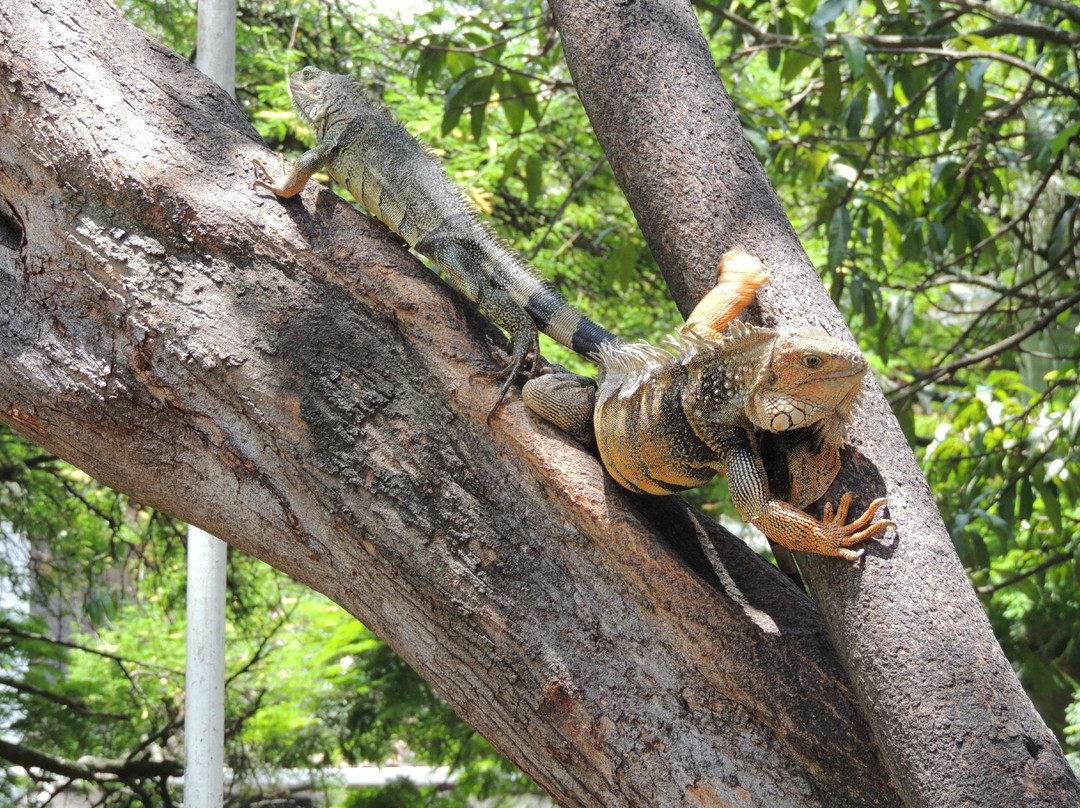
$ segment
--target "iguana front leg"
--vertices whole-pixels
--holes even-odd
[[[335,157],[336,149],[328,144],[321,144],[303,153],[285,172],[284,159],[279,153],[279,178],[274,181],[273,176],[260,159],[253,159],[253,163],[262,175],[253,182],[252,188],[266,188],[280,197],[289,198],[299,193],[314,174],[328,167]]]
[[[728,326],[754,299],[758,289],[769,280],[769,274],[760,260],[750,254],[737,250],[730,250],[722,256],[717,268],[718,280],[717,285],[700,300],[679,330],[683,335],[693,334],[703,339],[718,340]]]
[[[732,500],[745,520],[753,524],[771,540],[790,549],[839,557],[856,562],[864,553],[849,548],[890,527],[896,527],[891,520],[873,520],[878,508],[886,504],[886,499],[876,499],[861,516],[849,524],[844,525],[853,496],[849,492],[843,495],[835,512],[831,503],[826,504],[822,522],[790,505],[771,496],[763,464],[748,434],[742,429],[732,428],[721,442],[715,446],[721,458],[719,471],[727,473]]]

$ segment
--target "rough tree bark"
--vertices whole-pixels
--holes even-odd
[[[496,388],[479,377],[492,329],[442,283],[339,199],[315,187],[286,204],[250,191],[250,159],[265,153],[235,105],[182,59],[141,35],[98,0],[20,0],[0,5],[0,417],[18,431],[117,488],[220,536],[329,595],[381,635],[471,722],[566,806],[715,805],[824,806],[901,804],[812,603],[736,541],[679,502],[632,497],[606,478],[595,461],[531,418],[514,399],[486,426],[484,416]],[[1074,784],[1050,732],[1025,720],[1022,736],[1042,749],[1023,772],[1009,766],[1011,745],[990,767],[974,756],[960,761],[999,781],[1012,776],[1040,805],[1066,804]],[[956,700],[948,687],[909,713],[933,709],[945,724],[939,736],[911,735],[912,744],[954,742],[949,722],[965,721],[973,678]],[[860,574],[839,563],[831,573],[809,565],[826,604],[892,560],[876,558]],[[992,734],[1030,709],[1022,692],[983,694],[999,713],[976,728]],[[896,630],[891,618],[840,611],[833,624],[863,621]],[[713,541],[722,563],[714,572],[697,548],[700,540]],[[899,783],[913,780],[903,759],[890,765]],[[908,654],[922,654],[919,636],[906,635]],[[904,785],[911,805],[932,802]],[[691,221],[704,214],[678,206]]]
[[[1080,801],[1076,779],[1011,669],[971,588],[916,461],[877,384],[868,378],[858,421],[850,433],[858,458],[849,458],[824,503],[851,489],[859,504],[886,495],[899,529],[895,542],[869,544],[866,563],[857,571],[815,555],[799,559],[884,758],[907,804],[939,806],[1069,804]],[[747,140],[733,133],[741,130],[688,0],[642,0],[625,4],[589,0],[551,0],[569,66],[589,118],[681,309],[685,312],[711,287],[718,258],[733,245],[750,248],[771,269],[774,280],[758,295],[764,322],[791,327],[812,326],[851,336],[818,278]]]

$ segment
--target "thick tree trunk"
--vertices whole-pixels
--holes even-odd
[[[596,461],[526,414],[516,396],[485,425],[496,387],[475,373],[489,368],[483,334],[492,332],[462,299],[337,197],[314,187],[288,203],[251,190],[251,158],[267,155],[234,103],[183,60],[139,33],[98,0],[10,1],[0,6],[0,417],[18,431],[122,491],[217,534],[329,595],[387,640],[477,728],[567,806],[899,805],[814,608],[781,575],[679,501],[636,500],[605,476]],[[702,559],[700,540],[715,541],[723,565],[715,573]]]
[[[799,559],[886,761],[907,803],[920,806],[1074,805],[1080,803],[1080,789],[1055,740],[1031,704],[1005,658],[959,562],[924,478],[878,386],[868,379],[859,420],[850,433],[859,458],[849,458],[827,501],[850,489],[862,503],[886,495],[899,529],[895,541],[869,545],[867,561],[858,570],[832,559],[805,555]],[[819,326],[835,334],[848,332],[801,246],[747,141],[719,78],[688,0],[640,0],[629,5],[585,0],[552,0],[568,63],[598,138],[684,313],[712,286],[717,259],[733,245],[749,248],[772,270],[774,279],[759,295],[763,320],[786,327]]]
[[[382,636],[447,697],[458,711],[567,806],[669,805],[892,806],[900,803],[813,606],[745,548],[679,502],[631,497],[603,475],[598,463],[528,416],[515,398],[492,421],[483,421],[497,386],[481,381],[490,330],[461,299],[340,200],[314,188],[285,204],[250,190],[252,156],[264,154],[235,105],[176,56],[121,21],[97,0],[41,0],[0,5],[0,418],[18,430],[123,492],[214,532],[332,597]],[[857,678],[872,668],[885,678],[860,687],[886,703],[885,720],[912,722],[911,747],[965,743],[980,751],[961,750],[958,765],[993,778],[996,788],[1008,770],[1042,804],[1066,804],[1073,787],[1055,743],[1011,680],[1001,685],[999,653],[959,594],[956,610],[941,611],[946,592],[879,594],[895,557],[904,553],[906,522],[892,557],[873,557],[862,572],[843,565],[807,565]],[[910,689],[908,658],[868,660],[859,621],[897,635],[876,639],[918,658],[943,633],[972,625],[976,643],[969,652],[950,647],[960,674],[930,698]],[[895,751],[907,726],[882,726],[875,701],[864,702],[912,805],[933,803],[913,767],[918,749]],[[912,609],[938,608],[928,646],[895,623]],[[722,566],[714,572],[701,558],[699,540],[714,541]],[[692,222],[706,215],[683,193],[678,212]],[[935,568],[948,562],[929,538],[922,552]],[[986,653],[990,674],[968,669],[970,655]],[[938,804],[962,804],[967,792],[942,790]],[[1016,744],[1040,751],[1014,766]],[[993,758],[984,742],[1001,738]]]

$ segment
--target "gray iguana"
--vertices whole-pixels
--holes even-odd
[[[522,391],[529,407],[586,444],[595,444],[610,475],[629,490],[664,495],[704,484],[718,472],[728,475],[733,500],[742,515],[773,541],[790,548],[855,559],[862,554],[849,548],[894,524],[873,517],[885,500],[875,500],[859,518],[845,525],[851,496],[844,494],[835,513],[830,503],[821,522],[799,509],[821,497],[838,472],[844,424],[849,419],[867,364],[859,352],[821,332],[784,333],[733,321],[767,278],[761,263],[742,252],[725,256],[718,285],[700,302],[667,351],[644,343],[626,343],[585,317],[533,271],[482,222],[433,157],[350,78],[306,67],[291,76],[290,87],[298,114],[314,129],[318,142],[275,181],[260,161],[254,161],[265,178],[254,183],[286,198],[299,192],[313,174],[325,170],[381,221],[441,268],[453,284],[511,336],[514,350],[495,407],[532,355],[534,372],[538,366],[537,329],[599,364],[600,382],[563,371],[534,377]],[[783,432],[807,428],[808,439],[793,443],[787,455],[794,506],[771,496],[754,431]]]

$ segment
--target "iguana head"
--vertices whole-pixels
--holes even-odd
[[[358,95],[356,82],[348,76],[326,72],[312,66],[307,66],[291,74],[289,85],[293,103],[301,118],[319,132],[323,129],[331,112],[347,120],[355,113],[351,110],[342,108]]]
[[[290,92],[294,106],[302,119],[310,125],[316,125],[317,119],[325,113],[326,106],[323,101],[327,82],[335,76],[311,66],[307,66],[291,74],[289,85]]]
[[[369,120],[373,116],[389,120],[393,117],[378,101],[373,98],[355,81],[347,75],[333,74],[311,66],[307,66],[291,74],[289,85],[293,103],[300,117],[315,130],[318,139],[322,141],[328,128],[335,125],[342,126],[358,120]]]
[[[756,428],[773,433],[809,426],[831,416],[842,422],[848,418],[858,395],[862,379],[867,369],[867,361],[857,349],[822,332],[801,331],[777,335],[769,361],[762,366],[746,403],[746,413]]]

